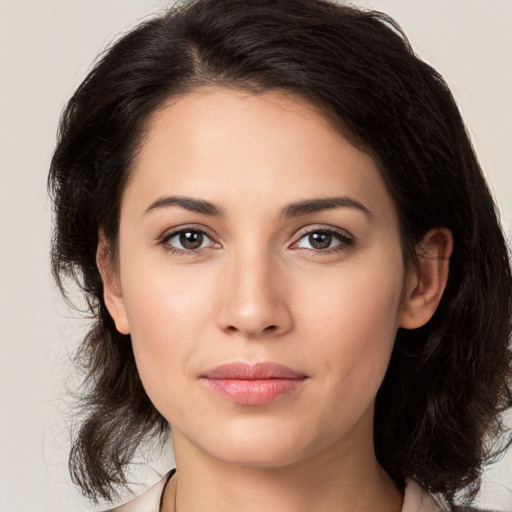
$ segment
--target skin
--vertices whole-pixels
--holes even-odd
[[[373,159],[350,144],[311,105],[293,96],[275,92],[258,95],[209,86],[171,101],[153,116],[122,199],[118,261],[112,262],[103,237],[98,250],[98,264],[105,283],[105,300],[120,332],[130,333],[141,379],[151,400],[172,426],[177,473],[165,492],[163,510],[196,511],[380,511],[399,512],[403,497],[376,461],[373,445],[373,418],[375,397],[386,371],[398,327],[414,328],[424,324],[433,314],[446,283],[451,245],[450,232],[441,228],[428,232],[418,267],[406,276],[394,205]],[[283,364],[307,376],[300,388],[265,405],[238,404],[211,392],[200,376],[215,366],[236,361],[250,363],[268,361]],[[311,211],[290,212],[293,203],[334,197],[345,199],[342,205]],[[176,196],[211,202],[223,215],[188,210],[189,203],[176,203]],[[198,249],[184,249],[180,229],[204,238]],[[326,249],[312,245],[312,232],[328,241]]]

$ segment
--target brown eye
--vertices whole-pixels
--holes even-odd
[[[317,249],[325,249],[330,247],[333,238],[330,233],[320,232],[315,232],[308,235],[308,241],[312,248]]]
[[[179,237],[179,241],[182,247],[189,250],[197,249],[202,246],[204,236],[202,232],[194,231],[185,231],[180,233]]]
[[[192,251],[196,251],[212,247],[216,247],[217,245],[206,233],[199,229],[193,229],[192,228],[175,231],[166,236],[161,242],[169,251],[183,252]]]
[[[342,251],[353,245],[354,239],[347,232],[330,229],[320,229],[304,233],[298,241],[294,244],[294,248],[303,249],[313,251],[318,251],[318,253],[328,253],[332,251]]]

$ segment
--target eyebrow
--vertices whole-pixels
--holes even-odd
[[[347,196],[337,196],[333,197],[318,198],[291,203],[281,211],[281,217],[286,218],[292,218],[331,209],[340,208],[349,208],[356,209],[364,213],[368,217],[372,219],[373,215],[368,208],[358,201]],[[223,210],[207,200],[204,200],[181,196],[164,196],[157,199],[144,211],[144,215],[161,208],[176,206],[186,210],[205,215],[220,217],[224,216]]]
[[[373,218],[373,214],[368,208],[358,201],[347,196],[335,196],[301,201],[288,205],[282,212],[282,217],[287,218],[297,217],[303,215],[314,213],[325,210],[340,208],[349,208],[356,209],[362,212],[371,219]]]
[[[180,196],[166,196],[156,199],[144,212],[145,215],[157,209],[170,207],[171,206],[177,206],[183,209],[198,213],[205,215],[220,217],[224,215],[222,210],[209,201]]]

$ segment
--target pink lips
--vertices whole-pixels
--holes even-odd
[[[263,363],[249,364],[236,362],[238,363],[225,364],[212,369],[205,373],[202,377],[204,382],[210,390],[233,402],[248,405],[258,405],[267,404],[298,389],[304,382],[307,376],[282,365],[274,363]]]

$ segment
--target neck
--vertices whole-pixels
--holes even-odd
[[[311,512],[364,512],[376,510],[383,512],[400,512],[403,496],[376,460],[372,441],[361,444],[351,442],[352,450],[342,442],[331,445],[315,455],[287,465],[278,467],[250,467],[227,463],[206,455],[178,432],[173,432],[173,439],[177,471],[166,491],[163,502],[162,512],[188,512],[201,510],[231,512]]]

